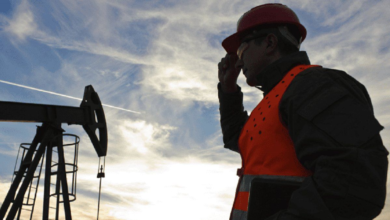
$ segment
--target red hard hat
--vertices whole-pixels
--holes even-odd
[[[237,50],[241,43],[239,38],[240,34],[253,28],[262,25],[285,24],[293,25],[297,27],[302,38],[302,42],[305,38],[307,33],[305,28],[300,22],[296,14],[289,8],[285,5],[279,4],[265,4],[253,8],[244,14],[239,20],[237,24],[237,32],[230,36],[225,39],[222,43],[222,45],[227,52],[228,53],[236,53]]]

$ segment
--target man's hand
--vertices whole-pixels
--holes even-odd
[[[238,56],[235,54],[227,54],[223,59],[222,57],[221,62],[218,63],[218,75],[222,90],[227,93],[232,93],[237,91],[237,79],[239,75],[241,69],[240,68],[236,69],[235,65],[238,60]]]

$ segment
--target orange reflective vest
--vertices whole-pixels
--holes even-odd
[[[237,171],[240,178],[230,219],[233,220],[247,220],[248,202],[251,181],[255,178],[274,179],[279,179],[295,181],[303,181],[304,177],[310,176],[311,172],[303,167],[297,158],[294,145],[289,135],[288,130],[282,123],[280,119],[279,108],[280,101],[285,91],[296,75],[306,69],[315,65],[298,65],[288,72],[284,77],[262,100],[251,113],[241,132],[238,143],[242,162],[242,168]]]

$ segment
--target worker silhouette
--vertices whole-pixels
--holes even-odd
[[[232,220],[262,219],[271,220],[339,220],[343,219],[370,220],[379,215],[384,206],[386,194],[386,178],[388,166],[387,151],[383,144],[379,133],[383,128],[375,118],[371,101],[367,91],[363,85],[345,72],[311,64],[305,51],[300,51],[300,46],[306,37],[306,30],[294,12],[283,4],[264,4],[251,9],[239,19],[236,32],[221,43],[227,54],[218,65],[218,91],[224,147],[239,153],[242,159],[242,166],[237,173],[240,177],[230,218]],[[264,97],[248,116],[243,106],[243,94],[237,83],[237,78],[241,70],[246,78],[246,83],[263,91]]]

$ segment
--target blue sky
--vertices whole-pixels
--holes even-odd
[[[224,149],[220,130],[217,93],[217,63],[226,54],[220,44],[223,39],[234,32],[238,18],[249,9],[267,1],[209,0],[190,1],[170,0],[163,1],[81,0],[2,0],[0,4],[0,80],[19,84],[78,98],[82,98],[85,85],[93,85],[103,103],[139,112],[138,114],[105,107],[109,136],[109,144],[101,207],[101,219],[151,219],[170,215],[172,219],[227,219],[229,215],[238,178],[234,175],[241,164],[239,155]],[[390,67],[389,59],[390,31],[387,27],[390,21],[389,1],[349,1],[333,0],[325,1],[273,1],[282,2],[294,10],[308,30],[308,35],[301,49],[307,51],[312,63],[346,71],[365,85],[371,95],[376,117],[387,129],[390,125],[390,99],[388,71]],[[97,204],[98,180],[95,175],[98,159],[88,137],[81,127],[63,125],[64,129],[81,137],[78,179],[78,198],[72,205],[73,216],[78,219],[95,219]],[[19,143],[31,142],[38,124],[1,122],[0,127],[0,203],[5,196],[10,183]],[[0,82],[0,100],[7,101],[79,106],[80,101],[11,85]],[[244,77],[240,75],[239,82],[245,94],[244,105],[249,112],[263,97],[259,90],[246,86]],[[390,132],[386,129],[381,132],[385,146],[390,147]],[[390,200],[378,220],[390,219]],[[37,201],[35,216],[38,220],[41,212],[41,201]]]

